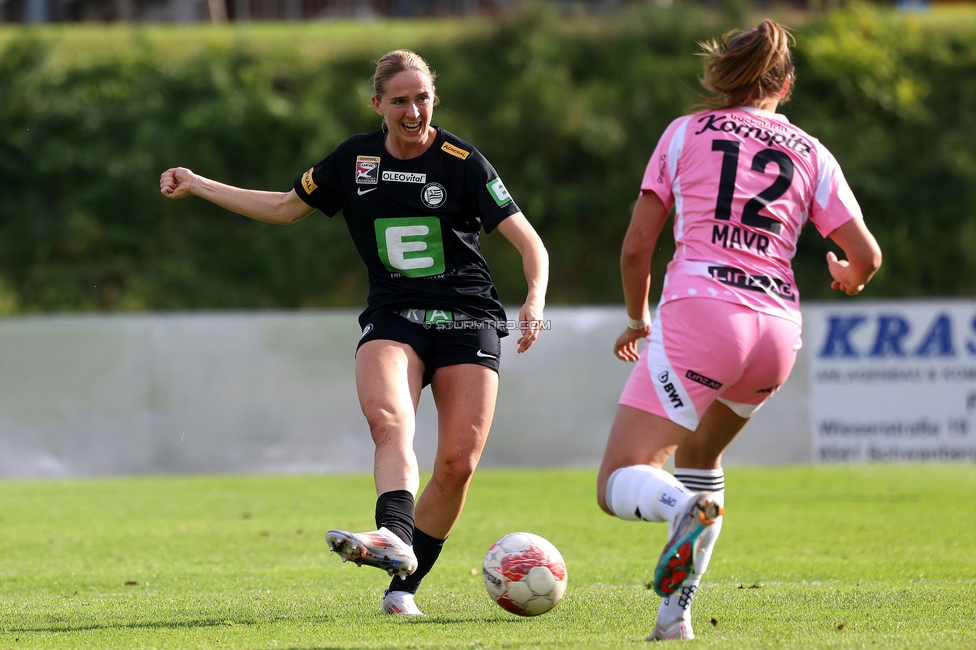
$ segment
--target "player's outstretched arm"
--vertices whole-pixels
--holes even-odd
[[[832,252],[827,253],[828,269],[833,279],[831,288],[843,291],[848,295],[855,295],[860,292],[881,266],[882,260],[882,253],[874,237],[867,228],[862,218],[850,220],[828,235],[845,253],[847,260],[841,260]]]
[[[522,213],[519,212],[504,219],[497,227],[504,237],[517,249],[521,256],[528,289],[526,300],[519,314],[519,323],[521,334],[518,344],[518,353],[525,352],[534,342],[543,328],[543,313],[549,274],[549,261],[547,251],[540,237]]]
[[[168,198],[177,199],[192,195],[200,197],[227,209],[242,215],[262,222],[285,225],[294,223],[314,211],[293,190],[289,192],[272,192],[244,189],[220,183],[196,174],[185,168],[171,168],[162,173],[160,179],[160,192]]]
[[[667,220],[669,211],[664,205],[659,196],[653,192],[647,191],[638,198],[622,247],[621,256],[621,274],[628,317],[636,321],[644,320],[649,314],[648,295],[651,283],[650,268],[653,252],[660,234]],[[634,362],[639,358],[637,342],[649,334],[649,325],[640,329],[626,328],[614,344],[614,354],[622,360]]]

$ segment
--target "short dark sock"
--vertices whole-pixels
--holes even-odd
[[[394,490],[380,495],[377,499],[375,513],[375,520],[377,528],[384,527],[396,535],[408,545],[413,545],[414,521],[414,498],[411,492],[404,490]]]
[[[418,560],[418,568],[414,573],[404,579],[393,577],[389,590],[394,591],[403,591],[416,594],[423,579],[430,571],[437,560],[446,540],[434,538],[415,527],[414,534],[413,548]]]

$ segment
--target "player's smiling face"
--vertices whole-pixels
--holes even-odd
[[[388,148],[396,157],[412,157],[424,152],[435,135],[430,125],[432,118],[435,95],[431,79],[424,73],[408,70],[397,73],[387,83],[381,98],[372,97],[375,109],[383,116],[389,131]]]

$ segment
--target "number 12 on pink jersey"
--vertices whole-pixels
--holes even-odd
[[[747,202],[743,210],[741,221],[743,225],[757,228],[776,234],[780,233],[783,224],[773,218],[759,214],[760,210],[785,193],[790,187],[794,173],[794,165],[789,156],[783,152],[767,148],[758,152],[752,160],[751,171],[763,173],[770,162],[776,163],[778,170],[778,176],[772,184]],[[712,150],[723,154],[715,213],[716,220],[731,221],[731,209],[735,190],[740,146],[740,142],[728,140],[712,140]]]

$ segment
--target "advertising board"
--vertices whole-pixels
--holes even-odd
[[[809,371],[813,461],[818,462],[857,461],[976,461],[976,301],[897,301],[869,302],[856,300],[849,303],[809,305],[804,309],[804,341],[810,361]]]

